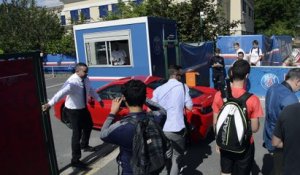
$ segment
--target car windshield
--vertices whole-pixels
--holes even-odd
[[[191,97],[191,98],[195,98],[200,96],[204,93],[200,91],[193,88],[189,88],[189,93]]]
[[[155,89],[163,84],[167,82],[167,80],[163,79],[159,79],[161,80],[154,81],[148,84],[147,87],[148,87],[154,90]]]

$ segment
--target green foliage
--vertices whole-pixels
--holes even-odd
[[[51,54],[62,54],[72,56],[76,56],[75,53],[76,53],[75,48],[73,33],[68,33],[70,34],[65,34],[61,39],[57,40],[52,40],[48,42],[47,42],[45,50],[46,53]]]
[[[119,1],[118,6],[118,11],[114,13],[110,13],[104,20],[111,20],[127,18],[143,16],[150,16],[161,17],[176,20],[178,26],[179,38],[181,41],[188,42],[197,42],[200,40],[200,36],[203,35],[205,40],[214,40],[218,35],[229,34],[230,29],[236,27],[241,21],[234,21],[231,23],[226,19],[222,13],[222,10],[219,10],[220,5],[213,5],[210,0],[192,0],[188,2],[175,3],[174,0],[145,0],[143,3],[139,4],[132,2],[126,3]],[[207,17],[203,21],[202,26],[200,26],[200,11],[203,11]]]
[[[255,3],[255,29],[256,33],[259,33],[269,35],[269,36],[274,35],[280,35],[284,34],[291,35],[298,35],[293,31],[295,31],[297,23],[299,26],[300,22],[300,15],[299,11],[300,7],[300,1],[298,0],[263,0],[265,1],[256,0]]]
[[[9,2],[6,0],[4,0],[0,7],[0,48],[6,53],[25,52],[37,50],[41,50],[45,51],[46,47],[46,44],[52,41],[58,40],[62,37],[63,33],[63,29],[60,24],[57,15],[53,12],[41,7],[36,6],[35,0],[14,0]]]

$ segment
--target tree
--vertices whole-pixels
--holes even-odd
[[[57,40],[52,40],[47,43],[45,50],[46,53],[57,54],[57,53],[71,56],[75,57],[76,55],[74,54],[76,54],[73,34],[72,32],[70,33],[66,33],[61,39]]]
[[[255,32],[258,33],[269,35],[284,35],[282,34],[291,35],[296,35],[294,32],[296,28],[297,24],[300,24],[300,15],[299,11],[300,5],[300,1],[298,0],[265,0],[263,1],[255,1],[255,12],[254,10],[255,16]]]
[[[0,6],[0,47],[5,53],[24,52],[39,50],[43,51],[47,48],[47,44],[62,38],[64,31],[60,24],[59,19],[55,13],[51,11],[49,11],[45,8],[36,6],[35,0],[11,0],[9,3],[7,0],[3,0],[3,2]]]
[[[219,8],[221,8],[220,4],[212,4],[210,0],[192,0],[188,2],[175,3],[175,0],[145,0],[142,4],[138,4],[134,2],[125,3],[119,0],[118,7],[118,11],[114,13],[110,13],[104,20],[110,20],[126,18],[142,16],[150,16],[161,17],[176,20],[178,26],[179,38],[181,41],[188,42],[198,42],[202,33],[205,40],[214,40],[218,35],[223,34],[229,34],[230,29],[236,27],[239,23],[239,21],[234,21],[231,23],[223,17],[222,12]],[[203,11],[207,17],[204,22],[204,24],[201,29],[200,25],[200,11]]]

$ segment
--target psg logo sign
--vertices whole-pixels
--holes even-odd
[[[261,86],[266,90],[274,84],[275,84],[279,83],[279,79],[278,78],[275,74],[269,73],[265,74],[261,79]]]

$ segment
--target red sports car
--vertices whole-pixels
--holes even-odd
[[[96,129],[100,129],[104,123],[110,111],[112,100],[116,97],[121,97],[121,88],[123,84],[132,79],[142,80],[147,86],[147,97],[151,99],[152,97],[153,90],[157,87],[165,83],[166,80],[158,77],[150,76],[133,76],[120,79],[112,82],[98,89],[97,92],[105,104],[102,106],[97,102],[92,99],[90,99],[88,104],[88,108],[91,114],[94,126],[92,126]],[[193,131],[191,136],[193,141],[200,141],[198,140],[206,138],[207,133],[211,130],[213,122],[212,104],[214,95],[216,92],[216,90],[207,87],[199,86],[194,86],[196,87],[191,87],[189,92],[192,99],[194,105],[192,111],[186,111],[188,121],[190,122],[195,129]],[[63,111],[65,99],[61,99],[54,107],[55,116],[69,127],[70,127],[69,119],[63,114]],[[118,114],[119,118],[120,118],[128,114],[128,110],[125,106],[121,106],[121,108]]]

